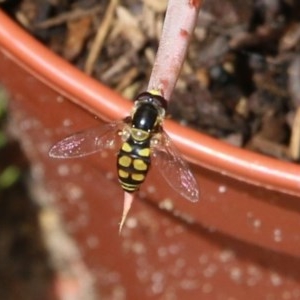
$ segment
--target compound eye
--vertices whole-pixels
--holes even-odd
[[[149,138],[150,133],[146,131],[140,129],[132,128],[131,131],[132,136],[135,140],[139,141],[143,141]]]

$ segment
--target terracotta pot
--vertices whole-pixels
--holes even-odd
[[[182,199],[168,187],[153,169],[130,213],[122,235],[118,236],[118,224],[122,209],[123,193],[117,182],[114,157],[108,152],[81,159],[57,160],[48,158],[48,149],[56,141],[73,132],[111,120],[120,119],[129,114],[131,103],[98,82],[90,78],[45,48],[0,12],[0,57],[1,65],[0,80],[11,94],[11,114],[25,151],[32,164],[34,177],[55,199],[54,204],[61,211],[66,229],[78,246],[84,263],[94,275],[96,291],[105,299],[195,299],[204,294],[205,299],[286,299],[295,299],[300,296],[300,198],[300,169],[298,165],[280,161],[234,147],[169,121],[165,121],[165,128],[189,161],[201,188],[201,201],[195,204]]]

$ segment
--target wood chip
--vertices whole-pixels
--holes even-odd
[[[105,82],[106,82],[112,79],[116,74],[121,73],[130,63],[132,58],[132,54],[130,51],[123,56],[119,57],[119,59],[115,61],[113,65],[105,72],[101,74],[101,80]]]
[[[288,160],[290,156],[288,148],[282,145],[275,143],[264,138],[260,135],[256,134],[251,140],[245,148],[250,149],[254,151],[257,151],[266,155],[269,155],[277,158],[280,159]]]
[[[146,38],[144,34],[140,29],[140,25],[136,17],[130,12],[125,7],[119,6],[116,11],[117,16],[118,18],[118,22],[121,26],[122,30],[122,35],[130,42],[134,49],[135,50],[139,50],[144,44],[146,40]]]
[[[144,4],[151,8],[153,10],[157,13],[161,13],[165,12],[167,7],[168,1],[166,0],[143,0]]]
[[[134,82],[134,83],[124,89],[121,93],[124,98],[131,99],[135,99],[135,98],[139,91],[145,90],[145,86],[143,89],[142,85],[145,83],[138,82]]]
[[[130,85],[137,76],[138,74],[138,69],[136,67],[132,67],[125,73],[121,80],[116,87],[115,90],[120,91],[124,90],[124,89]]]
[[[68,22],[68,31],[66,43],[63,51],[63,55],[67,60],[71,61],[73,60],[79,55],[82,50],[85,41],[89,34],[90,30],[90,26],[92,21],[92,17],[88,16],[87,16],[77,20]]]
[[[281,39],[279,44],[279,48],[281,52],[290,50],[300,44],[300,24],[299,22],[295,22],[289,27],[287,31]]]

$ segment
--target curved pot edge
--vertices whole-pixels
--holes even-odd
[[[0,29],[0,50],[34,76],[55,90],[59,92],[81,106],[105,120],[120,119],[128,114],[131,104],[115,92],[89,77],[43,46],[14,22],[4,13],[0,11],[1,24]],[[281,161],[229,145],[171,121],[167,120],[165,124],[166,129],[188,160],[194,163],[246,182],[290,194],[300,195],[300,167],[295,164]]]

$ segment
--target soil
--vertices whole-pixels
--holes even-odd
[[[299,95],[300,65],[299,51],[300,47],[300,5],[298,1],[279,0],[267,1],[249,1],[235,0],[219,1],[213,0],[204,3],[186,60],[169,108],[170,116],[181,123],[240,147],[243,147],[285,160],[299,161],[299,146],[292,143],[298,133],[296,124],[297,116],[296,112],[300,101]],[[121,93],[131,100],[140,92],[145,90],[158,45],[167,1],[146,1],[126,0],[119,4],[115,1],[78,0],[74,1],[5,1],[2,6],[28,30],[37,38],[54,51],[78,67]],[[95,62],[91,60],[93,43],[98,32],[104,37],[97,49],[98,53]]]

